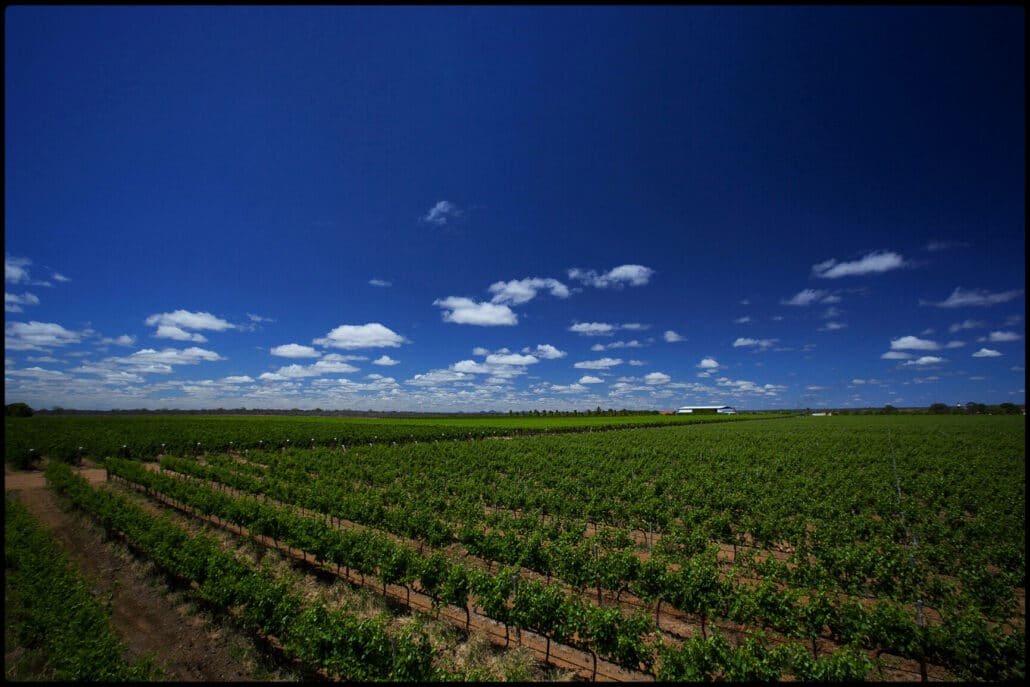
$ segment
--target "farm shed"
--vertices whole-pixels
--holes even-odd
[[[713,405],[711,406],[684,406],[677,409],[676,414],[707,413],[733,414],[737,411],[730,406],[724,405]]]

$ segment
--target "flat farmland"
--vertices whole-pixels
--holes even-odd
[[[41,418],[7,421],[8,440],[47,447],[38,419],[63,438],[52,446],[93,445],[83,460],[105,469],[108,480],[90,484],[66,465],[66,447],[47,457],[47,487],[198,594],[310,674],[327,678],[417,680],[505,679],[486,659],[516,653],[534,666],[521,679],[680,680],[1022,680],[1025,672],[1025,421],[1022,416],[901,416],[698,418],[651,426],[656,417],[600,418],[548,427],[531,419],[377,422],[378,432],[334,418],[275,418],[302,425],[260,426],[261,418],[150,418],[127,435],[128,418]],[[306,578],[326,580],[384,599],[383,612],[371,619],[298,591]],[[290,575],[234,552],[232,542],[290,561]],[[497,648],[468,661],[466,646],[474,637]],[[174,425],[177,439],[160,431]]]

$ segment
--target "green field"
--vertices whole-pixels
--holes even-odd
[[[103,462],[127,485],[310,553],[311,559],[361,575],[360,581],[433,593],[437,601],[533,633],[660,679],[918,679],[921,670],[936,679],[1019,681],[1025,674],[1025,419],[1022,416],[644,417],[635,418],[486,418],[477,420],[371,421],[332,418],[33,418],[8,422],[8,432],[65,432],[92,445],[134,447],[129,460],[111,457]],[[153,443],[174,429],[182,439],[160,459],[161,472],[144,469],[140,459],[153,460]],[[204,435],[200,455],[193,455],[193,436]],[[633,426],[601,432],[619,419]],[[672,424],[642,427],[647,417]],[[349,436],[347,448],[325,438]]]

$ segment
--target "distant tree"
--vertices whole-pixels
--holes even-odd
[[[33,415],[33,411],[31,407],[25,403],[19,402],[8,404],[5,407],[5,415],[8,417],[30,417]]]
[[[887,404],[883,407],[882,412],[884,414],[896,414],[899,412],[898,409],[890,404]]]
[[[934,403],[929,406],[928,412],[932,414],[950,414],[951,410],[946,404],[942,403]]]
[[[1007,402],[1001,403],[998,407],[998,412],[1001,414],[1011,415],[1020,414],[1020,410],[1019,407],[1012,403]]]

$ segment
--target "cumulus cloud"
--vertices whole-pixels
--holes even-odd
[[[251,313],[247,313],[247,317],[248,317],[252,323],[272,322],[276,321],[272,318],[266,317]]]
[[[696,367],[705,370],[714,370],[720,367],[719,363],[715,359],[711,357],[704,357],[699,363]]]
[[[972,357],[998,357],[1002,355],[1000,352],[992,349],[982,348],[972,354]]]
[[[680,335],[676,332],[672,330],[668,330],[664,332],[663,337],[665,341],[671,343],[684,341],[685,339]]]
[[[651,385],[657,385],[666,384],[671,381],[671,377],[665,373],[659,372],[653,372],[644,376],[644,383]]]
[[[224,383],[229,384],[234,384],[251,383],[255,380],[249,376],[245,375],[241,375],[239,376],[228,376],[220,380]]]
[[[881,359],[900,360],[906,360],[911,359],[914,355],[900,351],[889,351],[881,355]]]
[[[67,277],[57,272],[53,272],[51,276],[54,280],[63,283],[72,281]]]
[[[27,283],[30,279],[27,267],[32,264],[31,260],[25,258],[21,258],[5,255],[5,282],[18,283]]]
[[[5,312],[15,312],[13,313],[23,312],[22,306],[27,305],[38,305],[40,301],[38,297],[31,293],[25,292],[21,296],[5,292]]]
[[[739,337],[733,342],[733,347],[755,347],[762,350],[772,347],[779,339],[758,339]]]
[[[1022,336],[1014,332],[1008,331],[991,331],[987,338],[987,341],[996,343],[999,342],[1007,342],[1022,340]]]
[[[603,383],[604,380],[596,376],[584,375],[578,380],[578,384],[596,384]]]
[[[68,330],[56,323],[46,323],[35,321],[27,322],[8,322],[5,326],[5,350],[38,350],[51,347],[79,343],[82,333]]]
[[[946,343],[944,348],[948,349],[952,349],[962,347],[966,345],[963,341],[954,340]]]
[[[462,216],[463,212],[458,206],[451,202],[446,200],[440,200],[421,218],[422,221],[439,226],[444,226],[451,220]]]
[[[967,319],[960,323],[955,323],[949,326],[949,333],[953,333],[967,329],[982,328],[987,326],[986,322],[971,320],[972,319]]]
[[[819,327],[819,331],[836,331],[847,327],[847,324],[843,323],[830,321],[831,322],[826,322],[823,326]]]
[[[291,358],[318,358],[322,354],[312,347],[293,343],[272,347],[269,352],[275,356]]]
[[[390,281],[374,278],[368,281],[369,284],[376,287],[381,287],[383,288],[392,286],[392,283]]]
[[[476,302],[469,298],[452,296],[444,299],[437,299],[432,303],[443,309],[442,317],[444,321],[459,324],[467,324],[481,326],[497,326],[514,325],[518,323],[517,315],[506,305],[493,303]]]
[[[180,341],[190,341],[199,343],[203,343],[207,342],[207,338],[198,333],[190,333],[179,327],[173,325],[161,324],[154,334],[154,338],[165,338]]]
[[[609,335],[615,331],[616,327],[608,323],[590,322],[585,322],[581,323],[575,323],[567,329],[569,331],[586,336]]]
[[[631,359],[627,362],[631,366],[643,366],[647,364],[645,361]]]
[[[634,264],[619,265],[605,273],[599,274],[594,270],[585,270],[578,268],[569,268],[568,273],[569,278],[597,288],[620,288],[625,285],[638,286],[646,285],[655,271],[650,268]]]
[[[438,370],[440,369],[421,374],[416,374],[404,383],[417,386],[433,386],[460,381],[467,381],[474,378],[471,375],[460,371],[450,370]]]
[[[839,302],[838,298],[828,291],[816,289],[804,289],[789,299],[781,300],[781,304],[796,306],[807,306],[816,303],[826,303]]]
[[[739,324],[743,324],[748,323],[752,321],[751,317],[747,315],[741,317],[734,320],[735,323]]]
[[[149,316],[145,321],[147,325],[160,327],[164,326],[178,328],[182,330],[202,330],[223,331],[236,328],[236,326],[207,312],[192,312],[180,309],[170,313],[161,313]]]
[[[930,351],[939,349],[940,345],[934,341],[923,339],[910,335],[891,340],[891,350],[917,350]]]
[[[314,344],[331,348],[350,349],[390,347],[396,347],[409,342],[406,338],[394,332],[380,323],[370,323],[362,325],[340,325],[329,332],[326,336],[313,340]]]
[[[489,287],[489,291],[494,294],[490,302],[517,305],[530,301],[542,290],[548,290],[552,296],[566,299],[569,295],[569,290],[564,284],[553,278],[538,278],[534,277],[519,280],[503,281],[496,282]]]
[[[875,251],[857,260],[848,262],[837,262],[834,258],[812,266],[812,275],[818,278],[834,279],[844,277],[886,272],[906,266],[904,258],[898,253],[891,251]]]
[[[189,365],[224,360],[224,358],[215,352],[197,347],[183,349],[166,348],[159,351],[154,349],[142,349],[128,356],[109,359],[113,362],[131,367],[134,371],[144,373],[150,372],[163,373],[170,373],[174,365]]]
[[[115,338],[104,338],[99,342],[103,345],[108,345],[112,344],[126,347],[134,345],[136,340],[135,336],[126,335],[122,335]]]
[[[949,308],[975,306],[985,307],[994,305],[1012,300],[1023,294],[1023,289],[995,293],[991,293],[985,290],[977,289],[966,290],[961,287],[957,287],[945,301],[928,303],[937,307]],[[921,300],[920,304],[927,304]]]
[[[581,369],[605,370],[623,363],[623,360],[619,358],[610,358],[606,357],[597,360],[587,361],[581,361],[574,364],[574,368]]]
[[[338,354],[327,354],[321,359],[312,364],[309,368],[318,375],[325,374],[347,374],[358,371],[359,368],[344,362],[352,357]]]
[[[922,366],[936,364],[946,361],[944,358],[937,356],[922,356],[914,360],[908,360],[901,364],[905,366]]]
[[[395,360],[384,354],[380,357],[371,362],[375,365],[386,366],[391,366],[399,364],[400,361]]]
[[[539,363],[538,359],[532,355],[526,355],[511,353],[505,354],[491,354],[486,357],[486,362],[489,364],[522,366]]]
[[[522,353],[530,353],[540,359],[559,359],[565,357],[567,353],[558,349],[554,346],[549,344],[539,344],[534,350],[530,350],[528,347],[523,349]]]

